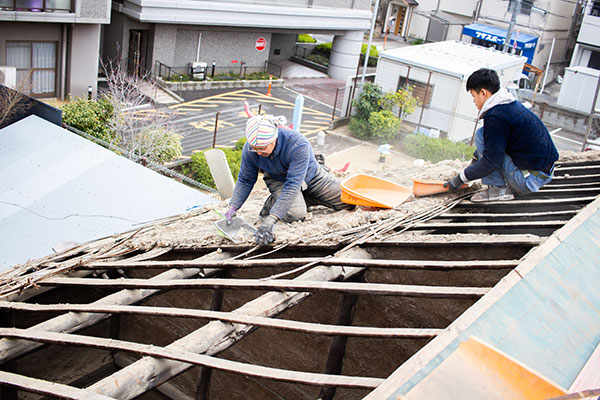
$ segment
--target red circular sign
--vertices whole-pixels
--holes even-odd
[[[256,50],[261,51],[263,51],[266,47],[266,39],[262,37],[260,37],[256,40],[255,45]]]

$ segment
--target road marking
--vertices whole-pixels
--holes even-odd
[[[294,103],[274,97],[269,97],[264,94],[248,89],[242,89],[169,106],[170,112],[180,115],[187,115],[187,117],[176,119],[175,123],[182,128],[182,132],[187,140],[183,143],[184,147],[184,153],[189,154],[194,151],[185,148],[188,146],[194,148],[198,146],[202,147],[206,145],[197,142],[206,143],[205,132],[214,132],[215,124],[215,112],[214,108],[221,107],[217,135],[222,143],[235,143],[239,139],[229,139],[235,135],[243,135],[243,128],[247,116],[244,110],[238,110],[239,102],[244,101],[251,103],[251,111],[255,116],[258,112],[259,104],[264,104],[282,110],[293,110],[295,107]],[[304,107],[300,133],[306,136],[329,128],[330,114]],[[221,109],[225,104],[232,104],[231,108]],[[261,109],[261,114],[267,114],[264,105]],[[220,136],[219,129],[225,129]]]
[[[213,118],[214,119],[209,119],[201,121],[196,121],[188,123],[190,125],[197,129],[202,129],[208,131],[214,131],[215,123],[215,119]],[[235,127],[236,125],[227,121],[219,120],[217,125],[217,130],[220,128],[231,127]]]

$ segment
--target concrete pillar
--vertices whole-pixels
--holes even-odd
[[[344,80],[349,76],[354,76],[356,73],[356,69],[359,62],[360,53],[363,40],[364,31],[346,31],[344,35],[335,35],[333,42],[332,49],[328,71],[328,75],[335,79]]]
[[[96,94],[98,72],[100,37],[100,24],[74,24],[72,29],[69,68],[68,84],[70,95],[74,97],[87,96],[88,86],[92,86],[93,93]]]

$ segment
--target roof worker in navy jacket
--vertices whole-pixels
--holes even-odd
[[[500,88],[499,76],[494,70],[482,68],[474,72],[467,80],[466,89],[472,95],[474,104],[479,110],[479,118],[483,119],[484,125],[476,131],[475,142],[477,149],[472,163],[458,175],[444,184],[452,192],[456,192],[463,183],[481,178],[483,183],[489,186],[487,190],[474,194],[470,200],[474,202],[513,200],[515,194],[525,194],[536,192],[543,186],[552,180],[554,165],[558,158],[558,152],[547,129],[539,118],[515,99],[505,88]]]
[[[271,193],[259,214],[263,219],[255,238],[257,244],[268,244],[274,241],[273,228],[277,221],[293,222],[303,220],[307,213],[307,205],[323,205],[338,210],[348,210],[356,208],[341,201],[341,185],[325,168],[318,164],[309,141],[301,133],[280,127],[278,118],[268,115],[258,115],[247,120],[246,131],[247,141],[243,147],[241,165],[236,185],[225,216],[230,221],[234,214],[244,204],[257,180],[259,169],[264,172],[264,181]]]

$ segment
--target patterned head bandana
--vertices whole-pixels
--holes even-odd
[[[278,131],[277,125],[280,124],[278,120],[272,116],[268,115],[260,115],[249,118],[246,125],[246,135],[249,145],[259,147],[263,147],[268,145],[277,139]]]

